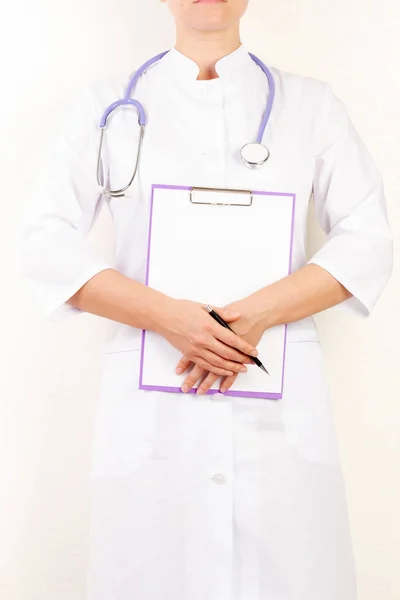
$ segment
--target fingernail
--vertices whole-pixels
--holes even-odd
[[[183,393],[184,392],[185,393],[189,391],[189,386],[186,384],[184,384],[181,389]]]
[[[176,369],[176,373],[179,374],[181,374],[183,370],[181,367],[180,367]]]
[[[247,372],[247,368],[243,366],[242,368],[241,366],[240,372],[245,373]]]
[[[197,392],[197,395],[202,396],[200,395],[204,395],[204,391],[201,389],[200,388]]]
[[[223,387],[221,388],[220,389],[220,393],[224,394],[227,390],[225,390],[227,389]]]
[[[232,318],[239,317],[240,315],[240,313],[236,312],[229,311],[231,316],[234,317]]]
[[[235,374],[234,373],[229,371],[227,371],[226,374],[227,376],[231,376]]]
[[[253,350],[251,353],[252,356],[256,356],[258,355],[258,351],[257,350]]]

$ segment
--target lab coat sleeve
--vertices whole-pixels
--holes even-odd
[[[57,319],[80,311],[66,303],[85,283],[101,271],[111,267],[107,262],[96,256],[89,246],[86,237],[93,225],[101,207],[102,199],[96,188],[98,180],[96,176],[100,118],[91,92],[89,87],[82,92],[72,108],[50,150],[49,158],[32,195],[25,215],[21,236],[21,266],[30,290],[47,318]]]
[[[333,93],[329,86],[326,85],[317,142],[313,190],[315,209],[318,222],[327,235],[327,242],[312,258],[309,262],[321,266],[340,282],[353,296],[340,305],[362,316],[368,316],[376,303],[391,274],[393,256],[391,231],[388,222],[384,192],[381,177],[375,165],[353,125],[342,102]]]

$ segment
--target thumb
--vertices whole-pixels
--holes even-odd
[[[224,307],[223,308],[217,307],[213,307],[213,310],[225,321],[229,323],[237,320],[241,315],[241,313],[233,311],[228,308]]]

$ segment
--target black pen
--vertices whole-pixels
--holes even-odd
[[[212,317],[221,325],[226,328],[235,333],[227,323],[208,305],[205,305],[205,308],[210,315]],[[269,373],[265,367],[257,357],[253,357],[248,355],[245,355],[249,358],[259,367],[269,375]]]

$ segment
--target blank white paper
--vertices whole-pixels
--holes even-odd
[[[238,202],[249,202],[250,197],[232,193],[198,192],[193,198],[196,202],[191,204],[188,189],[154,186],[151,206],[147,274],[146,282],[149,286],[175,298],[187,299],[218,307],[240,299],[288,275],[290,271],[295,200],[295,195],[254,192],[252,205],[238,206]],[[286,325],[267,330],[258,346],[259,358],[269,371],[270,377],[255,365],[248,365],[248,373],[239,375],[227,395],[278,399],[282,397],[286,341]],[[186,375],[176,375],[175,368],[182,355],[161,336],[148,330],[143,335],[140,382],[139,388],[175,392],[179,392]],[[221,206],[197,202],[230,203],[234,206]],[[219,392],[218,387],[209,393]]]

